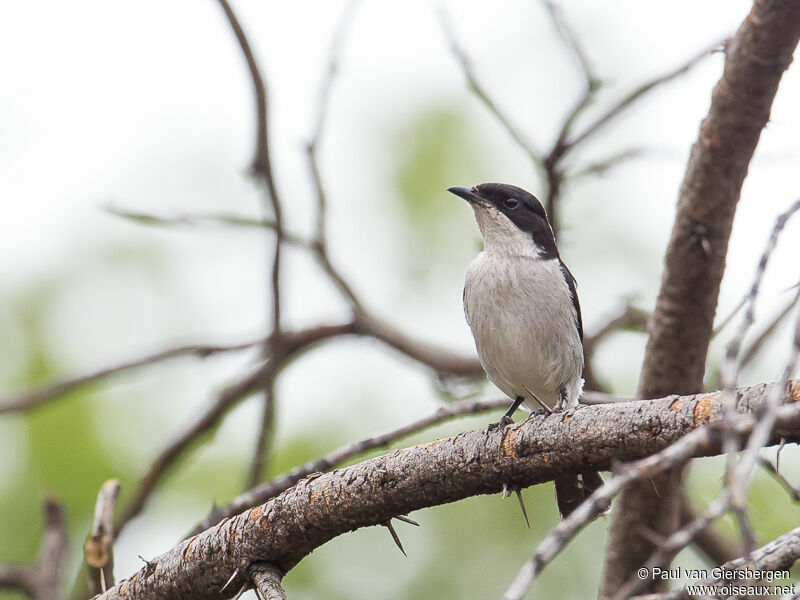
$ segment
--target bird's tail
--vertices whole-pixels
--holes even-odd
[[[603,485],[603,481],[599,473],[592,471],[586,471],[579,474],[572,474],[560,476],[554,480],[557,504],[562,518],[565,518],[596,490]]]

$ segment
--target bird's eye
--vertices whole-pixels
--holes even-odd
[[[504,201],[505,208],[514,209],[518,207],[519,203],[518,199],[513,198],[509,198]]]

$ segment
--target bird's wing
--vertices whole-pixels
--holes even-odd
[[[559,257],[560,268],[570,291],[574,308],[576,313],[576,325],[581,341],[583,341],[583,330],[581,310],[576,288],[576,281],[567,267]]]
[[[466,284],[463,289],[462,296],[462,303],[465,316],[468,325],[470,325],[468,311],[467,313],[466,304]]]

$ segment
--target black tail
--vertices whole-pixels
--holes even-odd
[[[554,480],[557,504],[562,518],[565,518],[596,490],[603,485],[603,480],[597,472],[589,471],[578,474],[562,475]]]

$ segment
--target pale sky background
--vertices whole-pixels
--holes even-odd
[[[267,315],[267,245],[259,231],[147,228],[105,213],[106,204],[160,214],[223,212],[260,216],[262,198],[245,173],[253,148],[254,118],[250,79],[234,38],[216,1],[125,2],[79,1],[0,3],[0,336],[0,390],[10,389],[28,352],[13,305],[50,279],[67,280],[45,322],[46,340],[69,375],[178,343],[232,341],[260,335]],[[432,242],[441,250],[430,257],[415,255],[396,200],[394,141],[430,106],[451,108],[468,117],[470,150],[480,160],[481,172],[450,185],[470,185],[488,180],[516,183],[537,194],[543,189],[526,157],[470,92],[439,28],[434,3],[364,0],[358,10],[342,55],[321,154],[330,197],[329,234],[334,258],[375,313],[421,338],[466,353],[474,350],[460,305],[463,273],[476,251],[477,231],[467,208],[453,198],[450,234]],[[637,105],[574,158],[587,160],[635,146],[653,150],[652,154],[569,188],[563,201],[561,251],[578,280],[587,332],[592,332],[632,293],[642,308],[652,309],[684,165],[724,60],[719,53]],[[270,85],[273,156],[289,225],[295,232],[311,232],[313,201],[303,147],[314,123],[316,94],[343,1],[234,2]],[[581,91],[580,74],[539,3],[533,1],[469,2],[443,3],[481,81],[520,128],[541,147],[551,141],[563,116]],[[279,440],[321,428],[328,419],[347,424],[352,438],[388,428],[430,412],[439,401],[428,374],[368,342],[351,340],[320,348],[289,369],[280,380]],[[751,5],[741,0],[650,2],[572,0],[558,3],[607,87],[586,120],[641,81],[666,71],[734,31]],[[800,68],[795,64],[784,78],[769,125],[764,132],[738,207],[718,313],[724,316],[746,292],[774,220],[799,194]],[[251,357],[241,356],[160,366],[123,379],[97,417],[111,440],[143,463]],[[284,269],[289,323],[300,326],[343,318],[344,306],[304,255],[292,251]],[[119,543],[119,574],[139,568],[137,556],[164,552],[195,519],[164,502],[130,527]],[[766,277],[757,315],[766,319],[789,299],[784,290],[800,280],[800,219],[788,225]],[[604,346],[598,366],[620,394],[633,394],[645,337],[618,335]],[[247,460],[260,408],[251,400],[230,416],[213,443],[194,453],[194,460],[211,460],[221,446]],[[13,420],[0,421],[0,468],[6,480],[24,476],[15,466],[25,451],[25,438]],[[764,358],[742,376],[745,383],[777,378],[790,341],[787,327]],[[128,252],[137,259],[107,262]],[[147,430],[147,439],[125,433]]]

